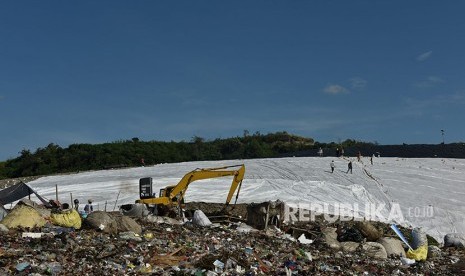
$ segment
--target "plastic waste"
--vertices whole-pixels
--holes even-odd
[[[20,272],[25,270],[31,267],[29,262],[23,262],[16,265],[16,270]]]
[[[23,238],[41,238],[43,233],[25,232],[23,232],[22,235]]]
[[[413,249],[416,249],[420,247],[428,244],[428,242],[426,234],[421,228],[414,228],[412,231],[412,236],[413,240],[412,245]]]
[[[302,244],[312,244],[313,242],[313,240],[309,239],[306,238],[305,234],[301,234],[301,235],[298,239],[298,241]]]
[[[426,234],[419,228],[414,228],[412,231],[412,236],[413,240],[412,245],[413,249],[409,249],[406,254],[408,258],[413,259],[417,261],[423,261],[427,259],[428,249],[428,242]]]
[[[339,242],[343,242],[350,241],[359,242],[363,241],[364,237],[363,236],[358,229],[354,228],[345,228],[339,233],[338,234],[337,239]]]
[[[401,261],[403,265],[410,265],[415,264],[415,260],[414,259],[404,258],[406,257],[401,257]]]
[[[289,261],[286,261],[284,265],[286,265],[284,266],[291,270],[296,270],[297,268],[297,263],[293,261],[287,260]]]
[[[48,264],[48,269],[51,275],[59,275],[62,269],[62,265],[60,263],[56,262],[53,262]]]
[[[212,264],[215,266],[215,272],[219,273],[223,272],[224,267],[224,263],[219,260],[214,260],[216,261]]]

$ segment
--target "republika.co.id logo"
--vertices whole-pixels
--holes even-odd
[[[388,206],[383,203],[367,203],[363,204],[353,203],[354,204],[334,202],[335,203],[322,202],[317,203],[286,203],[284,209],[284,221],[292,223],[295,222],[315,221],[317,216],[323,216],[324,220],[329,222],[344,221],[371,221],[392,222],[403,223],[406,218],[430,218],[434,216],[434,211],[433,206],[423,206],[407,207],[403,212],[399,203],[393,203]],[[407,217],[404,214],[406,212]]]

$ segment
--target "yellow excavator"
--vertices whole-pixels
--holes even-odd
[[[236,190],[237,190],[235,204],[237,201],[245,172],[245,168],[244,164],[236,165],[213,168],[196,169],[184,175],[178,184],[166,187],[161,189],[158,197],[153,193],[152,186],[152,177],[140,178],[139,183],[140,199],[135,202],[154,206],[157,214],[161,215],[174,208],[178,208],[178,211],[180,211],[184,202],[184,197],[189,186],[193,182],[198,180],[221,177],[233,176],[232,182],[226,201],[226,206],[228,206]]]

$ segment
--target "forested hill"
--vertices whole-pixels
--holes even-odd
[[[315,141],[315,146],[321,145],[324,152],[324,156],[336,156],[337,149],[342,147],[344,150],[344,155],[355,157],[359,152],[363,156],[373,156],[371,155],[386,157],[422,158],[465,158],[465,143],[435,144],[413,144],[391,145],[379,145],[374,143],[358,142],[351,140],[347,140],[338,145],[334,143],[326,144],[321,144]],[[317,156],[317,151],[313,149],[307,150],[309,151],[295,152],[286,156],[297,156],[301,157],[308,156]]]
[[[207,141],[200,137],[195,137],[189,142],[140,141],[137,137],[129,140],[100,144],[73,144],[64,149],[53,143],[43,148],[39,148],[34,152],[27,150],[22,150],[19,157],[5,161],[0,163],[0,179],[63,173],[90,170],[95,170],[146,165],[148,166],[161,163],[173,163],[191,161],[263,158],[298,156],[317,156],[319,147],[323,149],[323,156],[336,156],[336,149],[344,148],[344,156],[355,156],[359,153],[364,156],[379,155],[386,157],[415,157],[419,158],[428,157],[465,158],[465,143],[440,144],[394,145],[381,145],[348,139],[340,143],[322,143],[316,142],[311,138],[307,138],[282,132],[278,132],[264,135],[257,132],[251,135],[244,130],[244,136]]]
[[[19,157],[0,163],[0,179],[39,175],[47,175],[51,174],[122,167],[127,167],[165,163],[172,163],[190,161],[240,159],[277,157],[298,152],[312,151],[315,140],[289,134],[285,132],[280,132],[263,135],[257,132],[251,136],[246,131],[242,137],[238,137],[208,141],[200,137],[195,137],[189,142],[140,141],[137,137],[130,140],[93,145],[89,144],[73,144],[66,148],[62,148],[54,143],[33,152],[29,150],[22,150]]]

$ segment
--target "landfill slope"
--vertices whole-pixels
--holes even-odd
[[[455,159],[425,158],[421,159],[407,158],[373,158],[373,165],[367,156],[358,161],[352,157],[353,173],[347,173],[348,158],[324,157],[300,157],[292,158],[215,161],[191,162],[167,164],[159,164],[154,166],[85,172],[65,175],[44,177],[28,183],[40,194],[54,200],[57,186],[60,201],[69,203],[71,196],[85,202],[89,198],[93,199],[96,209],[111,211],[118,209],[118,205],[134,203],[139,193],[138,180],[143,177],[152,177],[154,193],[165,186],[175,184],[188,172],[197,168],[205,168],[245,163],[246,173],[237,203],[261,202],[278,199],[285,202],[303,204],[328,204],[343,203],[359,207],[362,214],[367,206],[386,206],[379,212],[387,218],[394,204],[400,206],[404,221],[395,221],[400,224],[424,228],[426,232],[440,241],[445,234],[453,232],[465,232],[465,222],[461,218],[465,212],[465,204],[462,199],[465,194],[465,160]],[[186,195],[186,201],[225,202],[231,181],[231,177],[224,177],[198,181],[191,184]],[[329,164],[334,159],[336,166],[335,170],[332,174]],[[433,213],[421,213],[422,210],[433,210]]]

